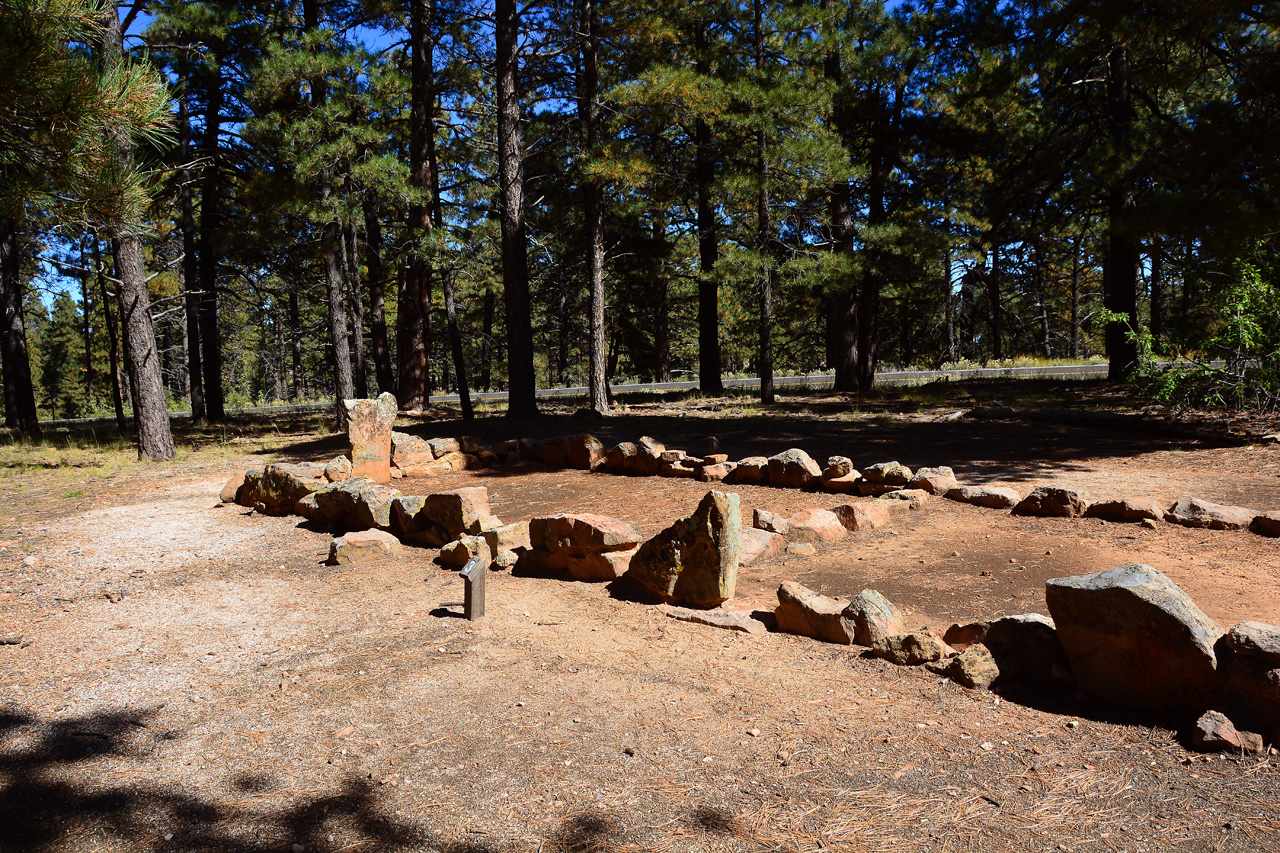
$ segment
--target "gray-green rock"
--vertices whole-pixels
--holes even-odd
[[[709,491],[699,504],[693,515],[680,520],[642,544],[631,561],[627,576],[643,587],[657,594],[668,602],[703,608],[714,607],[733,597],[736,585],[741,531],[740,500],[738,494]]]
[[[1204,710],[1220,680],[1214,646],[1223,633],[1173,582],[1152,567],[1134,564],[1094,574],[1048,580],[1046,588],[1046,600],[1079,689],[1100,700],[1133,707],[1174,710]]]

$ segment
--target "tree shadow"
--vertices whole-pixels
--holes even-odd
[[[28,853],[64,849],[73,838],[82,836],[142,851],[218,851],[222,853],[268,853],[297,844],[319,853],[360,845],[396,851],[422,845],[428,839],[424,831],[388,813],[371,781],[350,775],[331,791],[312,796],[286,798],[282,807],[246,807],[243,795],[268,793],[275,785],[269,777],[246,773],[233,777],[227,802],[183,791],[175,785],[150,782],[146,773],[108,774],[101,766],[103,756],[151,761],[155,741],[177,739],[178,733],[155,729],[155,711],[114,710],[52,720],[10,706],[0,710],[0,848],[7,853]]]

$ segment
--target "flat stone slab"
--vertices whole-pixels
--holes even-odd
[[[1194,528],[1204,528],[1218,530],[1238,530],[1250,527],[1258,513],[1254,510],[1242,507],[1224,505],[1194,498],[1178,500],[1165,514],[1165,520],[1171,523]]]
[[[659,611],[669,618],[755,635],[767,634],[767,628],[762,622],[754,618],[747,611],[728,611],[717,608],[709,610],[698,610],[663,604],[658,607]]]
[[[825,596],[793,581],[785,581],[778,587],[777,594],[779,602],[774,614],[780,631],[812,638],[827,642],[845,645],[853,644],[854,625],[842,616],[849,602]]]
[[[1001,509],[1008,509],[1017,505],[1021,498],[1020,494],[1013,488],[993,486],[961,486],[948,490],[944,496],[954,501],[990,508]]]
[[[1238,654],[1258,659],[1280,667],[1280,627],[1256,621],[1242,621],[1228,632],[1226,640],[1229,647]]]

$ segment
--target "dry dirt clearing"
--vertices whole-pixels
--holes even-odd
[[[603,585],[490,574],[487,618],[474,624],[460,619],[461,581],[432,563],[433,550],[353,567],[324,566],[329,535],[215,503],[225,473],[264,462],[261,456],[135,469],[127,476],[49,489],[38,472],[5,478],[0,534],[0,639],[21,640],[0,649],[0,850],[256,851],[435,850],[463,853],[510,851],[1280,850],[1280,772],[1276,757],[1195,756],[1176,740],[1185,720],[1128,719],[1072,695],[971,692],[922,670],[897,668],[849,649],[773,633],[757,638],[673,621]],[[835,595],[875,586],[927,624],[1043,609],[1043,579],[1142,561],[1164,570],[1225,627],[1245,617],[1280,623],[1280,547],[1250,534],[1028,519],[936,500],[885,530],[845,540],[807,559],[785,556],[743,570],[739,607],[771,606],[778,579],[793,578]],[[897,444],[881,436],[854,464],[901,457],[908,464],[954,464],[962,478],[1027,486],[1052,480],[1103,494],[1190,495],[1280,509],[1280,456],[1269,448],[1148,446],[1087,456],[1044,445],[1044,464],[1018,467],[974,453],[967,472],[951,448]],[[526,469],[398,484],[409,493],[484,483],[496,513],[508,522],[559,509],[616,514],[650,535],[692,507],[705,489],[694,483]],[[842,439],[824,428],[806,435],[728,435],[731,454],[798,444],[820,457]],[[740,488],[744,505],[786,512],[840,500],[767,488]],[[696,430],[629,425],[616,426],[631,438],[648,431],[695,452]],[[292,457],[331,458],[335,443],[294,444]],[[983,446],[1013,452],[996,437]]]

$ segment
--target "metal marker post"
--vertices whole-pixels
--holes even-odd
[[[474,621],[484,616],[485,612],[485,583],[487,572],[487,564],[481,557],[472,557],[460,573],[465,582],[464,607],[464,615],[467,620]]]

